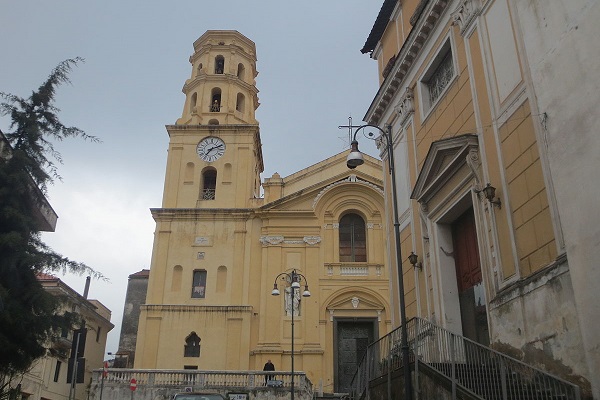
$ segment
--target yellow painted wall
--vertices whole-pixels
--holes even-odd
[[[335,323],[339,319],[368,319],[376,322],[378,335],[384,335],[391,329],[390,290],[385,250],[387,222],[384,218],[382,170],[380,161],[365,155],[365,164],[355,170],[346,168],[346,152],[335,155],[287,177],[272,176],[265,187],[265,198],[256,198],[252,181],[263,170],[258,126],[254,124],[254,110],[246,117],[246,124],[228,125],[224,116],[212,115],[195,118],[187,103],[178,124],[167,126],[170,140],[162,208],[152,210],[156,228],[146,305],[142,306],[134,368],[182,369],[186,366],[209,370],[261,370],[267,359],[271,359],[279,371],[289,371],[291,366],[292,317],[285,314],[284,282],[277,280],[282,294],[278,298],[271,295],[275,279],[281,273],[295,270],[304,275],[312,295],[300,301],[300,315],[294,317],[295,370],[304,370],[315,385],[322,382],[326,391],[334,392]],[[366,223],[367,243],[367,262],[339,262],[339,221],[348,211],[360,215]],[[225,141],[226,149],[222,157],[212,162],[203,161],[196,153],[197,143],[209,134]],[[202,44],[218,41],[222,34],[225,44],[240,33],[209,31],[196,42],[192,64],[195,69],[203,59],[212,60],[214,45],[205,56]],[[202,184],[201,174],[207,167],[217,170],[215,200],[198,200],[198,194]],[[205,298],[192,298],[192,279],[194,270],[204,270],[207,274]],[[184,357],[185,338],[193,331],[201,338],[200,357]],[[237,87],[236,79],[229,76],[211,76],[222,88]],[[188,80],[184,89],[189,103],[195,85],[203,84],[203,77]],[[253,54],[253,48],[245,38],[234,42],[243,47],[245,54]],[[221,118],[219,126],[196,123],[215,116]],[[197,107],[204,110],[207,102],[198,97]],[[226,51],[225,65],[231,62]],[[206,74],[211,74],[210,62]]]

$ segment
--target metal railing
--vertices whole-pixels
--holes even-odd
[[[417,361],[414,365],[414,373],[415,389],[419,388],[419,368],[435,371],[437,376],[441,376],[450,382],[452,398],[456,399],[458,390],[483,399],[498,400],[536,399],[543,400],[559,399],[572,400],[580,400],[580,388],[573,384],[452,332],[421,318],[413,318],[407,322],[408,339],[411,353],[411,362]],[[353,380],[354,398],[358,399],[365,395],[370,381],[387,375],[390,383],[391,372],[402,367],[400,347],[400,329],[398,328],[369,346]]]
[[[135,378],[138,391],[146,391],[150,392],[163,390],[183,391],[187,388],[194,390],[221,390],[230,391],[240,390],[244,391],[267,388],[267,376],[272,376],[281,383],[277,387],[279,391],[289,391],[291,387],[291,372],[281,371],[272,372],[254,371],[231,371],[173,370],[125,369],[117,368],[107,368],[104,378],[102,369],[93,371],[92,391],[94,395],[92,399],[98,399],[101,385],[106,393],[112,389],[113,394],[117,393],[116,398],[124,397],[113,390],[121,388],[123,393],[128,394],[131,380]],[[302,399],[313,397],[313,391],[312,384],[303,371],[294,371],[294,386],[298,397]],[[107,399],[112,398],[106,395]]]
[[[216,190],[214,189],[203,189],[202,192],[202,200],[215,200],[215,194]]]

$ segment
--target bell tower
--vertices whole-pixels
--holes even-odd
[[[186,95],[186,99],[182,116],[177,122],[178,125],[200,125],[239,124],[257,124],[255,117],[255,111],[259,105],[255,79],[258,74],[256,70],[256,51],[255,44],[250,40],[236,31],[213,30],[207,32],[194,42],[194,53],[190,58],[192,69],[191,77],[186,82],[182,91]]]
[[[175,124],[166,127],[170,137],[169,152],[163,199],[163,208],[247,208],[260,194],[260,173],[264,170],[258,122],[255,117],[255,112],[259,105],[256,83],[256,50],[254,42],[238,32],[231,30],[212,30],[206,32],[194,42],[194,52],[189,61],[192,65],[191,77],[186,80],[182,90],[186,97],[182,114]]]

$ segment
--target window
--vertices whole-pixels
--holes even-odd
[[[431,63],[426,72],[421,80],[421,93],[423,101],[423,110],[427,112],[432,109],[434,105],[438,102],[452,82],[456,75],[451,45],[449,40],[447,40]]]
[[[449,83],[454,75],[454,71],[451,52],[449,51],[444,57],[432,75],[426,83],[428,88],[429,98],[431,104],[435,103]]]
[[[206,278],[207,272],[204,270],[193,270],[193,275],[192,298],[205,298]]]
[[[190,105],[190,112],[192,113],[196,111],[197,99],[197,92],[193,93],[191,98]]]
[[[201,196],[202,200],[215,200],[216,189],[217,171],[211,168],[205,170],[202,175],[203,177]]]
[[[366,233],[364,220],[357,214],[350,213],[345,215],[340,219],[339,228],[339,250],[340,262],[366,262]]]
[[[193,330],[185,340],[186,343],[184,347],[184,357],[200,357],[200,343],[201,339]]]
[[[236,102],[236,111],[242,112],[243,113],[244,112],[245,104],[245,98],[243,94],[242,93],[238,93],[237,95]]]
[[[219,112],[221,107],[221,89],[217,88],[216,88],[212,90],[210,112]]]
[[[101,328],[99,325],[96,332],[96,342],[98,343],[100,341],[101,333]]]
[[[245,68],[243,64],[241,63],[239,63],[238,66],[237,76],[240,80],[244,80],[245,78]]]
[[[220,55],[215,58],[215,74],[223,74],[224,72],[224,57]]]
[[[61,361],[58,361],[57,359],[55,369],[53,381],[56,382],[60,381],[59,380],[61,365],[62,365]]]

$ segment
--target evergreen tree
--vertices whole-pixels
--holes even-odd
[[[71,313],[56,315],[60,308],[60,299],[46,292],[36,278],[39,272],[69,272],[88,275],[103,279],[102,275],[84,264],[69,259],[55,252],[41,240],[40,227],[35,215],[47,190],[47,185],[60,178],[55,162],[62,163],[61,155],[55,150],[53,143],[70,137],[77,137],[96,142],[96,138],[77,128],[63,125],[58,118],[59,109],[54,106],[56,88],[64,83],[69,83],[68,74],[73,67],[84,60],[77,58],[63,61],[53,70],[46,81],[26,99],[14,95],[1,92],[0,114],[10,116],[10,132],[4,134],[9,146],[4,143],[4,150],[0,156],[0,377],[12,377],[26,372],[35,360],[47,354],[49,345],[54,337],[60,335],[62,329],[72,329],[74,320]]]

